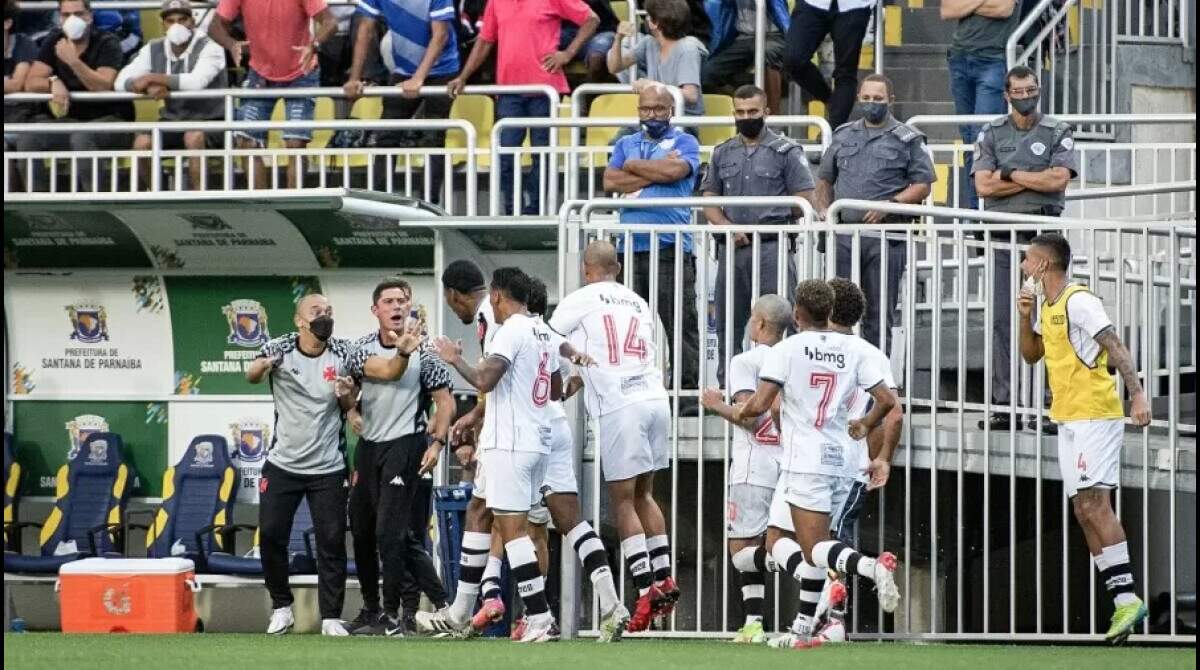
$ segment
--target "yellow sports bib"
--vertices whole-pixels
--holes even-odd
[[[1041,336],[1044,349],[1048,381],[1053,396],[1050,411],[1050,418],[1057,422],[1080,420],[1124,418],[1124,410],[1116,391],[1115,378],[1108,372],[1107,351],[1102,348],[1090,366],[1082,360],[1071,340],[1071,326],[1067,310],[1068,301],[1074,294],[1087,291],[1086,287],[1072,284],[1068,286],[1056,302],[1043,304],[1040,315]]]

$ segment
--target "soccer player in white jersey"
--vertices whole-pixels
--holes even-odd
[[[769,412],[741,423],[733,420],[734,408],[724,402],[718,389],[706,389],[701,398],[703,406],[735,425],[728,482],[728,504],[727,508],[728,550],[740,578],[745,620],[734,639],[734,643],[760,643],[766,640],[762,624],[767,566],[764,542],[771,500],[779,477],[780,441],[776,425]],[[760,297],[753,303],[749,325],[749,336],[754,347],[730,359],[727,383],[732,402],[745,402],[757,389],[759,370],[768,351],[783,339],[793,322],[791,305],[781,296],[771,294]]]
[[[486,504],[490,514],[479,520],[480,526],[463,535],[464,567],[469,549],[486,556],[493,522],[498,529],[526,611],[527,623],[521,642],[543,642],[556,639],[553,615],[549,610],[534,545],[528,535],[527,514],[540,498],[551,444],[551,402],[561,391],[561,377],[557,375],[559,359],[548,327],[526,314],[531,286],[529,278],[518,268],[499,268],[492,277],[490,299],[499,328],[485,350],[486,358],[476,367],[463,360],[461,346],[442,336],[434,342],[440,357],[481,393],[489,393],[479,444],[488,481]],[[464,584],[460,579],[460,590],[477,592],[479,584]],[[469,624],[464,617],[450,622],[461,631]]]
[[[800,331],[771,349],[764,361],[755,393],[734,411],[734,420],[760,416],[781,396],[782,448],[781,475],[772,504],[770,525],[780,529],[792,524],[798,544],[785,536],[774,543],[771,551],[777,563],[800,581],[800,609],[789,633],[778,639],[778,647],[807,648],[821,644],[814,634],[815,615],[828,568],[873,580],[884,612],[894,612],[900,597],[893,578],[897,558],[886,552],[875,560],[830,537],[830,522],[834,488],[845,471],[847,455],[843,438],[833,432],[841,413],[847,412],[847,402],[855,388],[870,393],[876,403],[864,418],[849,421],[849,436],[859,440],[881,421],[897,401],[880,373],[859,354],[852,336],[830,330],[828,320],[834,304],[834,291],[822,280],[806,280],[796,288],[795,320]]]
[[[865,445],[849,436],[847,421],[866,416],[872,399],[870,395],[857,389],[850,398],[847,412],[839,414],[839,427],[834,429],[847,443],[847,454],[857,453],[857,457],[845,458],[846,470],[834,490],[830,529],[833,537],[850,546],[858,546],[858,523],[868,492],[884,487],[889,479],[891,460],[899,441],[903,422],[903,409],[897,402],[881,423],[869,432]],[[816,618],[822,622],[815,635],[823,642],[841,642],[846,640],[845,616],[848,591],[840,581],[836,573],[828,574]],[[852,335],[865,310],[865,297],[860,288],[848,279],[834,278],[827,282],[834,292],[834,305],[829,320],[830,330]],[[886,355],[866,339],[856,338],[849,343],[858,346],[863,357],[872,362],[883,376],[886,386],[894,391],[896,387],[889,360]]]
[[[615,280],[621,270],[614,247],[606,241],[591,242],[584,252],[583,271],[585,286],[562,299],[550,320],[551,327],[596,361],[596,367],[581,370],[588,413],[600,423],[597,437],[602,469],[608,485],[613,520],[622,541],[622,550],[640,598],[626,630],[633,632],[647,630],[653,617],[669,615],[680,592],[670,570],[670,552],[664,516],[653,496],[654,473],[669,467],[668,437],[670,412],[661,372],[654,366],[655,352],[653,337],[656,319],[645,300]]]

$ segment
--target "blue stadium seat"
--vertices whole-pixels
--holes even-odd
[[[19,534],[15,532],[10,533],[9,528],[17,520],[19,499],[18,493],[21,476],[21,468],[15,457],[12,445],[12,434],[5,432],[4,437],[4,513],[3,517],[4,529],[4,546],[5,550],[19,551]]]
[[[208,552],[220,549],[228,541],[223,533],[208,532],[215,528],[224,527],[232,517],[236,473],[229,455],[228,442],[221,435],[199,435],[194,438],[178,463],[165,471],[163,481],[163,501],[146,533],[147,556],[157,558],[180,556],[196,560],[202,555],[200,545]]]
[[[130,491],[129,470],[123,459],[123,443],[120,435],[109,432],[97,432],[89,435],[81,446],[57,472],[55,505],[44,523],[18,522],[11,525],[13,532],[27,526],[40,527],[40,555],[34,556],[5,551],[4,567],[6,572],[31,573],[56,573],[62,564],[88,556],[104,556],[118,552],[117,537]]]
[[[303,499],[300,504],[294,518],[288,548],[291,574],[315,574],[316,570],[315,550],[312,540],[313,531],[311,514],[307,500]],[[204,572],[216,574],[245,575],[262,575],[262,567],[256,551],[251,551],[253,555],[239,556],[226,551],[212,551],[208,542],[202,548],[204,552],[201,563]],[[257,551],[259,544],[258,530],[252,526],[241,524],[234,524],[206,530],[209,533],[230,533],[229,549],[233,549],[232,534],[240,530],[255,530],[253,546]]]

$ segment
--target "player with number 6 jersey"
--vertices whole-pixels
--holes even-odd
[[[582,370],[588,412],[598,423],[597,441],[602,470],[609,487],[613,519],[622,540],[622,550],[640,597],[627,629],[633,633],[648,628],[652,618],[669,615],[680,592],[670,570],[670,555],[665,520],[653,494],[654,472],[670,467],[668,440],[670,412],[660,370],[655,367],[655,314],[640,296],[615,280],[622,270],[614,246],[606,241],[594,241],[584,251],[583,270],[585,286],[562,299],[550,320],[550,327],[564,336],[578,349],[595,360],[597,366]]]

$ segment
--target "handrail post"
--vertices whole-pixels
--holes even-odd
[[[754,84],[761,89],[765,89],[765,49],[767,25],[767,15],[766,0],[755,0],[754,70]]]

